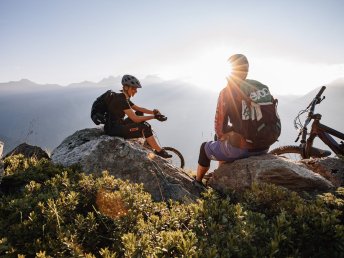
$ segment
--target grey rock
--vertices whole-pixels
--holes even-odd
[[[1,140],[0,142],[0,159],[2,158],[3,152],[4,144]]]
[[[300,164],[304,164],[307,168],[319,174],[328,180],[336,187],[344,186],[344,160],[340,158],[328,157],[323,158],[307,159],[299,161]]]
[[[187,203],[195,201],[200,195],[200,189],[195,188],[192,184],[192,179],[182,169],[177,168],[161,157],[154,155],[152,151],[146,148],[136,140],[124,140],[123,138],[104,135],[103,130],[99,128],[92,128],[78,131],[64,140],[52,153],[51,158],[54,163],[61,164],[65,166],[69,166],[73,164],[80,164],[85,173],[98,175],[105,170],[117,178],[124,180],[128,180],[132,183],[142,183],[145,190],[151,194],[153,199],[157,201],[167,200],[171,199]]]
[[[25,156],[23,157],[29,158],[34,157],[38,159],[44,158],[49,159],[50,159],[48,154],[38,146],[33,146],[26,143],[22,143],[13,149],[13,150],[6,154],[6,155],[4,158],[14,155],[21,154]]]
[[[299,192],[303,191],[324,190],[330,190],[335,186],[329,181],[320,175],[297,163],[287,159],[268,154],[267,155],[255,156],[235,161],[232,163],[225,163],[215,170],[212,176],[208,181],[208,185],[221,192],[225,192],[228,190],[235,190],[240,191],[251,187],[253,182],[262,183],[269,183],[281,186],[290,190]]]

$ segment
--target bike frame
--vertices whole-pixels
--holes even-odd
[[[310,135],[307,140],[306,143],[305,153],[304,153],[307,158],[310,157],[311,151],[313,144],[314,139],[318,136],[333,152],[337,154],[344,155],[344,148],[331,136],[334,136],[342,140],[344,140],[344,134],[323,124],[320,123],[321,118],[321,114],[314,114],[312,118],[314,119],[311,130]]]

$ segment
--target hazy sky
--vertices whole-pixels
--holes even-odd
[[[250,62],[249,78],[255,79],[269,85],[272,91],[279,94],[295,93],[300,94],[344,76],[344,0],[257,1],[177,0],[170,1],[92,0],[0,0],[0,82],[14,81],[26,78],[39,83],[57,83],[63,85],[86,80],[99,81],[105,77],[122,75],[128,73],[143,78],[148,75],[157,75],[165,79],[181,79],[201,87],[218,90],[224,86],[229,67],[227,60],[230,55],[240,52],[246,55]]]

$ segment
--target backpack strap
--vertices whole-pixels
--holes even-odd
[[[228,87],[227,94],[227,98],[229,102],[229,109],[228,113],[232,124],[228,139],[232,146],[239,148],[243,148],[252,149],[252,144],[246,140],[242,134],[240,133],[240,129],[242,125],[242,99],[246,102],[249,107],[254,103],[251,98],[246,95],[237,84],[233,84]]]
[[[234,91],[236,91],[237,95],[241,97],[240,98],[246,101],[248,105],[251,105],[252,99],[245,94],[241,89],[239,85],[235,84],[233,86]]]
[[[232,126],[228,126],[226,132],[230,132],[233,131],[239,133],[240,122],[241,118],[241,109],[242,107],[241,100],[247,96],[235,85],[229,85],[231,86],[227,86],[225,98],[227,103],[226,104],[227,114],[229,118],[231,125]]]

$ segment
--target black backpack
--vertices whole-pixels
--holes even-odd
[[[281,122],[277,112],[277,105],[278,101],[271,95],[268,87],[257,81],[251,80],[245,80],[239,87],[233,86],[231,93],[231,98],[229,108],[238,110],[235,112],[229,112],[233,130],[234,131],[240,134],[245,138],[246,142],[251,143],[256,148],[264,148],[268,147],[278,140],[281,132]]]
[[[108,90],[103,94],[96,99],[93,104],[91,110],[91,118],[93,122],[97,125],[101,124],[105,124],[108,118],[109,113],[108,109],[108,105],[111,99],[115,96],[116,96],[116,93],[110,90]]]

